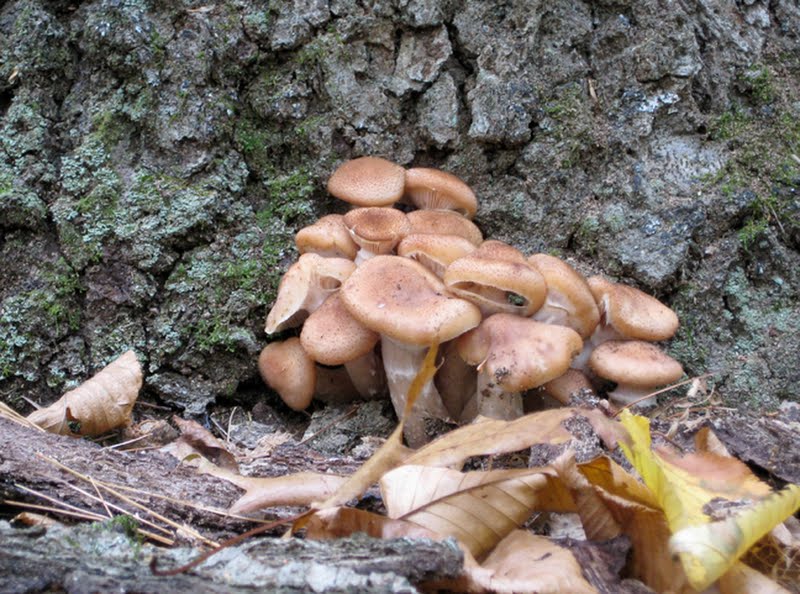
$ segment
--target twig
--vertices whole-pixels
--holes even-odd
[[[50,506],[46,506],[6,499],[7,500],[3,500],[3,504],[18,507],[50,512],[93,521],[103,521],[106,519],[104,516],[88,511],[77,512]]]
[[[41,427],[32,422],[9,406],[4,403],[0,402],[0,416],[3,416],[8,419],[21,425],[37,430],[44,433],[46,431]]]
[[[629,403],[620,408],[612,417],[615,417],[622,413],[622,411],[650,398],[673,389],[690,383],[698,379],[705,379],[716,374],[713,372],[709,372],[704,374],[690,378],[686,380],[673,384],[661,389],[648,394]]]
[[[226,435],[226,443],[230,443],[230,437],[232,426],[234,415],[237,407],[235,406],[234,406],[231,411],[229,417],[227,430]]]
[[[103,447],[104,450],[113,449],[119,448],[126,445],[140,441],[149,437],[152,435],[152,432],[139,436],[126,441],[122,442]]]

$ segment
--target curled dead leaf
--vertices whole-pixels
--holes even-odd
[[[51,433],[74,436],[96,436],[118,427],[126,425],[130,422],[132,409],[142,385],[143,377],[141,367],[133,351],[128,351],[108,365],[78,387],[68,392],[51,405],[31,413],[27,418]]]

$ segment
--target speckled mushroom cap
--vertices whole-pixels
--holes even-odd
[[[344,364],[370,352],[378,342],[380,335],[368,329],[352,317],[341,301],[340,294],[335,292],[304,322],[300,337],[301,344],[310,357],[324,365],[334,366]]]
[[[279,394],[284,402],[291,408],[295,410],[302,410],[308,407],[313,397],[316,383],[316,369],[313,360],[305,353],[298,338],[292,337],[285,341],[269,343],[261,352],[258,361],[259,371],[264,381]]]
[[[587,282],[607,326],[612,326],[623,338],[651,341],[660,341],[670,339],[675,333],[679,325],[678,317],[671,309],[653,297],[637,289],[609,281],[600,276],[592,276]]]
[[[483,257],[476,251],[451,263],[446,270],[443,279],[448,289],[456,295],[478,305],[486,316],[495,313],[509,313],[521,316],[530,316],[540,308],[544,302],[547,289],[544,277],[524,260],[520,262]]]
[[[475,247],[469,240],[457,235],[419,234],[414,233],[406,236],[397,246],[397,255],[416,260],[440,278],[444,275],[445,270],[450,263],[474,251]]]
[[[514,262],[518,262],[527,264],[527,260],[522,252],[516,248],[502,241],[489,239],[482,242],[478,248],[477,255],[499,260]]]
[[[265,331],[270,334],[300,325],[330,294],[338,289],[347,277],[355,270],[356,266],[353,261],[342,258],[326,258],[310,252],[300,256],[297,262],[293,264],[285,274],[280,283],[276,300],[267,317]]]
[[[403,237],[409,233],[410,225],[406,216],[402,211],[393,208],[381,207],[366,207],[353,209],[345,215],[343,220],[354,242],[364,249],[373,254],[386,254],[391,252]]]
[[[330,214],[322,217],[314,223],[301,229],[295,236],[295,243],[300,254],[309,253],[315,253],[325,257],[336,257],[354,259],[358,251],[358,247],[352,239],[343,219],[343,215],[337,214]]]
[[[486,318],[478,327],[457,339],[458,353],[468,363],[478,366],[480,372],[488,375],[507,392],[518,392],[539,386],[564,374],[569,367],[571,360],[582,349],[582,340],[576,332],[567,327],[544,324],[531,319],[500,313]]]
[[[437,169],[427,168],[411,168],[406,171],[404,196],[412,202],[417,208],[435,210],[449,210],[457,212],[469,219],[473,218],[477,210],[477,198],[469,186],[455,175]]]
[[[354,159],[346,162],[336,169],[329,179],[327,189],[330,194],[340,199],[356,206],[390,206],[400,199],[403,195],[405,183],[405,171],[403,167],[385,159],[367,156]]]
[[[477,246],[483,242],[483,237],[481,232],[473,222],[453,211],[441,210],[415,210],[406,214],[411,225],[411,233],[417,233],[451,235],[459,235]]]
[[[528,262],[542,274],[547,284],[547,293],[544,305],[535,313],[534,318],[541,322],[569,326],[585,339],[593,332],[599,322],[600,314],[592,293],[585,279],[567,263],[555,257],[545,254],[536,254],[528,258]]]
[[[589,360],[589,366],[600,377],[627,386],[638,388],[655,388],[678,380],[684,373],[680,364],[653,344],[638,340],[620,341],[612,340],[603,343],[595,348]]]
[[[421,346],[449,340],[478,325],[481,319],[480,311],[471,303],[451,296],[437,277],[420,264],[410,259],[397,256],[377,256],[364,262],[348,279],[342,287],[341,297],[344,304],[353,316],[366,327],[401,343],[412,344]]]

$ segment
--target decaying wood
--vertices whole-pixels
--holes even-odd
[[[188,574],[159,578],[150,573],[149,562],[155,553],[163,567],[184,563],[196,554],[193,549],[158,549],[149,545],[141,546],[109,525],[43,529],[39,528],[16,529],[0,520],[0,592],[42,592],[63,591],[77,593],[122,591],[159,594],[166,592],[197,594],[255,592],[416,592],[415,584],[433,579],[453,578],[460,570],[463,557],[454,543],[404,539],[390,540],[371,539],[363,536],[331,541],[284,540],[273,538],[257,539],[223,551]]]

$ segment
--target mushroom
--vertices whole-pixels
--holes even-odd
[[[352,210],[345,215],[343,220],[353,240],[360,248],[355,259],[357,265],[374,256],[391,253],[403,237],[409,233],[410,225],[405,214],[397,209],[381,207],[366,207]]]
[[[472,252],[476,249],[472,243],[463,237],[456,235],[419,234],[413,233],[404,237],[397,247],[397,255],[418,261],[441,279],[448,265],[454,261]]]
[[[381,335],[381,348],[391,399],[398,416],[402,416],[409,387],[424,359],[426,348],[433,344],[447,341],[478,325],[481,318],[480,311],[471,303],[451,296],[437,277],[417,262],[397,256],[375,256],[362,264],[342,286],[341,299],[350,314],[365,326]],[[424,424],[424,417],[447,419],[448,413],[432,381],[423,386],[412,414],[405,421],[405,434],[410,446],[415,447],[427,442]]]
[[[626,405],[637,401],[638,406],[648,407],[656,404],[656,397],[640,400],[657,388],[673,382],[682,377],[684,371],[678,362],[651,343],[638,340],[626,341],[605,341],[594,349],[589,360],[589,365],[598,377],[615,382],[618,387],[607,394],[612,401]]]
[[[308,407],[313,397],[316,383],[316,371],[314,361],[306,354],[301,345],[299,338],[293,337],[283,341],[271,342],[261,352],[258,359],[258,367],[262,378],[271,388],[277,392],[286,405],[295,410],[302,410]]]
[[[267,317],[265,331],[270,334],[300,325],[330,294],[338,290],[344,280],[355,270],[356,266],[351,260],[340,258],[325,258],[317,254],[309,253],[300,256],[297,262],[290,267],[280,282],[276,300]]]
[[[575,331],[567,327],[544,324],[531,319],[503,313],[498,313],[487,318],[475,329],[464,334],[457,339],[458,352],[466,362],[478,368],[478,383],[474,402],[465,407],[465,418],[475,413],[495,418],[512,419],[521,416],[523,411],[521,392],[539,386],[564,374],[569,367],[572,359],[581,350],[582,340]]]
[[[339,293],[334,293],[315,311],[306,320],[300,335],[300,341],[305,351],[316,361],[328,366],[344,365],[359,395],[366,399],[375,398],[385,390],[385,380],[381,363],[374,349],[380,337],[378,333],[369,330],[352,317],[341,301]]]
[[[330,194],[344,201],[354,205],[363,207],[374,206],[390,206],[400,199],[403,195],[405,183],[405,171],[403,167],[385,159],[367,156],[354,159],[346,162],[336,169],[329,179],[327,189]]]
[[[563,405],[570,405],[572,396],[577,393],[584,391],[588,393],[594,394],[594,389],[591,383],[584,373],[578,370],[570,368],[562,375],[542,385],[541,388],[543,392]]]
[[[483,241],[483,235],[476,225],[471,221],[452,211],[442,210],[415,210],[406,214],[411,226],[410,233],[417,233],[451,235],[459,235],[478,247]]]
[[[448,289],[458,296],[478,305],[485,316],[497,313],[511,313],[521,316],[530,316],[540,308],[544,302],[547,289],[543,276],[524,260],[516,261],[494,258],[481,253],[482,246],[478,250],[454,261],[447,267],[443,279]]]
[[[405,171],[405,186],[404,197],[418,208],[433,210],[453,210],[469,219],[473,218],[477,210],[477,199],[470,187],[455,175],[440,170],[429,168],[412,168]]]
[[[315,253],[324,257],[335,257],[353,260],[358,252],[358,246],[352,239],[343,219],[343,215],[333,214],[324,216],[314,223],[301,229],[295,236],[295,243],[300,254],[309,253]]]
[[[584,277],[565,262],[555,257],[545,254],[536,254],[528,258],[528,262],[543,275],[547,286],[547,291],[544,305],[533,315],[534,319],[540,322],[571,327],[584,339],[590,336],[599,322],[600,314],[592,293]]]

